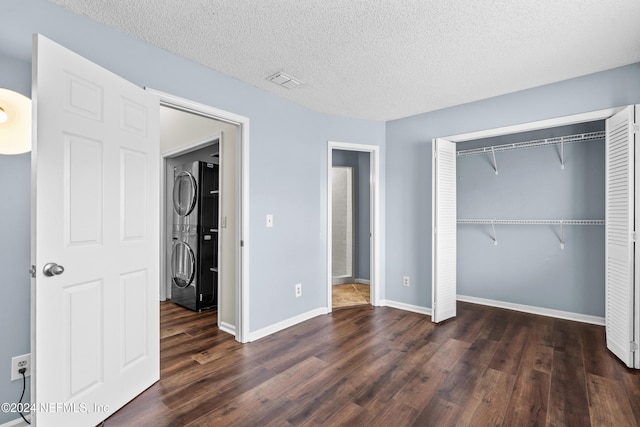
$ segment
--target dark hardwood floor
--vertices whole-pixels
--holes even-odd
[[[229,335],[216,329],[216,312],[195,314],[167,302],[161,304],[161,380],[107,420],[105,426],[407,426],[640,426],[640,371],[629,370],[606,350],[603,327],[458,302],[458,317],[435,326],[427,316],[386,307],[361,306],[353,309],[336,310],[250,344],[239,344]]]

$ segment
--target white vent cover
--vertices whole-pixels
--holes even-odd
[[[302,82],[283,72],[279,72],[274,74],[267,78],[267,80],[284,87],[290,89],[300,86]]]

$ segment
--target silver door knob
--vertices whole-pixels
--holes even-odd
[[[47,263],[43,268],[43,272],[45,276],[49,276],[50,277],[58,275],[61,275],[64,271],[64,267],[55,263]]]

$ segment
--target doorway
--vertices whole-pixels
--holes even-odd
[[[378,305],[379,293],[379,208],[379,147],[366,145],[334,142],[328,142],[328,192],[327,204],[328,232],[327,255],[328,264],[327,277],[327,309],[330,313],[334,307],[334,293],[344,292],[345,298],[352,299],[355,305],[363,303]],[[344,285],[349,289],[337,289]],[[350,305],[350,301],[345,301],[343,305]]]
[[[186,160],[207,160],[220,163],[220,258],[218,287],[218,311],[217,320],[219,329],[231,334],[240,342],[248,342],[248,283],[248,253],[247,249],[248,222],[248,132],[249,120],[244,117],[159,92],[152,91],[160,96],[161,122],[161,174],[162,178],[161,199],[162,212],[161,219],[161,268],[160,295],[162,301],[170,297],[169,260],[172,219],[171,210],[166,207],[171,204],[168,195],[173,182],[173,165]]]

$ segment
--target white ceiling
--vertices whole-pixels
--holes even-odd
[[[48,0],[95,20],[316,111],[342,116],[386,121],[550,83],[640,61],[640,0],[244,0]],[[294,89],[279,87],[265,79],[277,71],[283,71],[302,81],[303,85]]]

